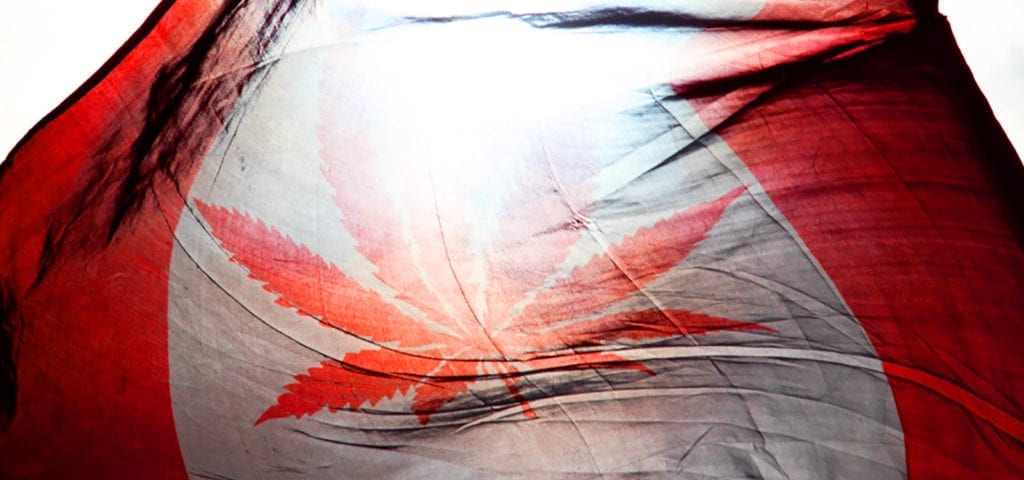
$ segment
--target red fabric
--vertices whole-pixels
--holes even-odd
[[[1024,360],[1022,331],[1024,251],[1021,247],[1020,165],[959,61],[950,55],[956,48],[944,25],[921,25],[908,39],[899,39],[868,53],[783,81],[722,127],[719,133],[750,168],[820,262],[870,336],[890,376],[905,436],[909,473],[918,478],[1006,478],[1024,476],[1024,431],[1021,427]]]
[[[144,202],[130,229],[123,229],[110,246],[62,255],[38,284],[30,273],[38,271],[45,242],[58,229],[86,245],[102,243],[105,230],[96,227],[107,221],[115,200],[113,191],[103,191],[95,209],[69,224],[67,214],[80,206],[66,203],[73,192],[87,191],[102,163],[125,153],[144,122],[149,90],[160,69],[183,54],[193,44],[216,12],[217,5],[207,0],[174,1],[148,34],[93,88],[30,137],[6,163],[0,195],[0,243],[6,245],[4,263],[15,266],[3,272],[4,284],[19,301],[14,315],[33,320],[22,324],[15,345],[20,379],[16,415],[9,431],[0,436],[0,478],[185,478],[185,473],[174,429],[168,382],[167,335],[167,279],[173,228],[184,205],[167,179],[156,182],[154,200]],[[179,186],[187,189],[192,174],[180,171]],[[196,131],[210,142],[218,130]],[[113,125],[118,133],[108,140]]]
[[[744,162],[820,262],[872,340],[890,378],[905,438],[910,475],[931,478],[1008,478],[1024,476],[1024,351],[1024,312],[1021,166],[960,62],[948,56],[955,47],[947,29],[932,17],[907,20],[908,10],[882,8],[904,2],[848,2],[829,19],[836,30],[820,26],[776,37],[768,29],[758,46],[737,58],[764,51],[760,62],[731,65],[727,72],[703,72],[676,86]],[[0,435],[0,478],[158,478],[186,476],[174,430],[168,381],[167,286],[173,235],[197,162],[176,162],[172,177],[158,174],[117,235],[105,237],[122,212],[117,191],[93,188],[129,171],[124,164],[153,108],[149,91],[155,79],[200,41],[221,4],[211,0],[166,2],[160,21],[90,88],[29,138],[4,166],[0,195],[0,238],[4,303],[14,319],[32,319],[17,325],[18,411],[8,431]],[[207,151],[242,86],[221,97],[222,111],[200,103],[184,106],[201,120],[186,132],[197,151]],[[231,42],[239,49],[204,67],[210,79],[250,68],[253,58],[243,54],[260,21],[242,22]],[[792,2],[774,2],[761,13],[760,22],[801,22],[808,13]],[[354,375],[326,364],[309,371],[309,379],[328,383]],[[424,392],[420,412],[437,408],[449,392]],[[324,402],[295,404],[288,415],[341,406]],[[377,400],[402,390],[408,385],[378,385]]]

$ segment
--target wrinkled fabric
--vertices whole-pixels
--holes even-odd
[[[6,478],[121,477],[265,478],[1010,478],[1024,474],[1024,417],[1022,413],[1022,167],[959,56],[947,25],[932,2],[734,0],[628,3],[599,1],[165,1],[105,69],[34,129],[0,168],[1,317],[0,473]]]

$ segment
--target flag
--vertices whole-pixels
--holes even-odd
[[[605,478],[1010,478],[1024,474],[1022,227],[1022,165],[971,79],[934,1],[796,2],[776,0],[605,2],[181,0],[166,1],[98,74],[28,134],[0,169],[0,309],[3,313],[0,473],[9,478]]]

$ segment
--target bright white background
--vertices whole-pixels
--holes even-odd
[[[27,2],[7,0],[0,5],[0,161],[4,158],[17,141],[42,117],[56,106],[99,68],[145,19],[158,2],[154,0],[54,0]],[[948,15],[961,47],[992,107],[1019,152],[1024,152],[1024,35],[1018,23],[1024,18],[1024,0],[941,0],[940,9]]]

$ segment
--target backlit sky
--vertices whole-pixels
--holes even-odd
[[[55,107],[98,69],[144,20],[158,2],[154,0],[50,0],[46,2],[3,2],[0,6],[0,96],[0,161],[38,120]],[[1024,0],[941,0],[940,8],[949,18],[962,50],[992,107],[1018,152],[1024,152],[1024,32],[1020,32],[1019,20],[1024,19]]]

